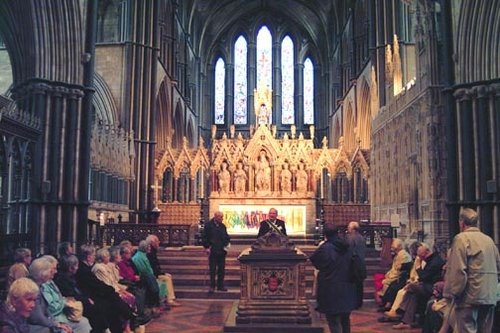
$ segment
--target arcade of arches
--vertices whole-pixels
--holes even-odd
[[[391,1],[264,0],[255,1],[208,0],[80,1],[21,1],[7,0],[0,2],[0,184],[0,260],[7,259],[13,248],[23,244],[41,253],[52,251],[60,240],[82,243],[95,238],[91,225],[110,222],[151,223],[154,210],[161,212],[157,223],[194,225],[220,208],[227,213],[231,233],[253,234],[260,212],[277,205],[289,223],[291,234],[312,235],[316,218],[341,224],[354,219],[376,223],[392,221],[402,238],[421,238],[432,244],[446,244],[458,230],[457,217],[461,205],[479,209],[482,230],[500,242],[500,116],[500,60],[498,56],[500,28],[500,4],[496,1],[395,0]]]

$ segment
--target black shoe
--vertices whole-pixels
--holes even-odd
[[[208,292],[209,294],[213,294],[214,293],[214,289],[215,288],[211,287]]]
[[[228,289],[224,287],[217,288],[218,291],[225,291],[223,292],[228,291]]]

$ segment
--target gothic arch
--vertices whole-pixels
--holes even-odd
[[[498,14],[500,13],[500,2],[487,0],[479,0],[477,1],[462,1],[457,28],[457,37],[455,54],[459,54],[458,61],[458,82],[472,82],[496,78],[500,76],[500,58],[498,55],[500,48],[500,18]],[[481,53],[476,51],[481,49]]]
[[[118,125],[118,113],[116,105],[113,97],[108,85],[105,81],[103,77],[96,72],[94,75],[94,87],[95,91],[93,100],[93,104],[95,111],[96,120],[98,120],[105,124],[109,125],[114,124]]]
[[[342,130],[341,121],[340,117],[338,117],[334,119],[334,123],[332,137],[332,147],[338,147],[339,140],[342,135]]]
[[[184,112],[180,101],[178,101],[176,107],[173,119],[174,126],[173,135],[173,147],[177,148],[181,148],[182,146],[183,138],[185,135]]]
[[[43,4],[44,10],[40,10],[41,6],[38,1],[21,1],[13,5],[3,1],[0,7],[0,33],[9,53],[12,66],[13,83],[15,87],[33,78],[42,78],[46,80],[64,82],[72,84],[80,84],[82,77],[81,54],[82,56],[83,37],[81,23],[80,3],[75,1],[67,1],[64,11],[60,9],[60,4],[48,1]],[[37,54],[45,56],[33,57]]]
[[[156,100],[157,108],[157,118],[156,132],[157,146],[159,151],[164,151],[167,147],[167,143],[168,139],[172,137],[172,111],[170,98],[169,93],[169,87],[165,79],[161,83],[158,91],[158,95]]]
[[[363,79],[361,85],[358,108],[359,112],[358,116],[357,131],[358,136],[360,140],[360,145],[362,149],[370,149],[371,131],[371,110],[370,89],[367,82]]]
[[[186,132],[186,137],[191,147],[193,147],[195,142],[196,142],[195,135],[194,124],[192,119],[190,118],[187,125]]]
[[[345,109],[344,110],[343,128],[344,128],[343,132],[344,140],[344,149],[347,151],[352,152],[356,146],[356,117],[351,100],[349,100]]]

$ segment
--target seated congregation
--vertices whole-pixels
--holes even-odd
[[[443,304],[442,293],[437,291],[442,289],[444,274],[446,267],[445,262],[442,257],[425,243],[415,242],[409,246],[409,253],[404,247],[403,241],[397,238],[392,241],[391,250],[394,255],[391,267],[384,277],[381,284],[380,289],[377,293],[376,298],[380,304],[380,311],[384,311],[384,316],[378,319],[382,322],[398,322],[392,328],[397,329],[407,329],[413,327],[424,327],[423,332],[435,332],[439,330],[447,313],[448,304]],[[440,307],[432,306],[438,299],[442,300]],[[445,323],[450,320],[446,317]]]
[[[31,333],[70,333],[107,332],[116,333],[145,332],[144,325],[172,307],[181,305],[176,300],[171,274],[162,273],[157,255],[160,242],[156,235],[149,235],[146,239],[141,241],[135,249],[129,241],[124,241],[114,247],[97,249],[92,245],[81,245],[77,255],[69,242],[60,243],[58,250],[58,259],[50,255],[44,255],[32,261],[30,249],[20,248],[15,251],[15,263],[9,268],[6,285],[7,289],[7,297],[0,310],[0,332]]]

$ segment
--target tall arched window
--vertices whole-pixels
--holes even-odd
[[[246,124],[247,122],[247,48],[247,40],[242,36],[240,36],[235,43],[234,50],[235,57],[234,62],[234,124]]]
[[[266,87],[272,90],[274,99],[273,112],[266,121],[278,125],[278,130],[285,130],[287,125],[296,124],[300,130],[315,122],[314,73],[313,61],[309,58],[304,59],[304,72],[297,76],[295,70],[297,66],[297,56],[294,41],[294,36],[289,30],[284,34],[280,44],[276,47],[270,26],[262,25],[256,30],[255,35],[246,36],[239,32],[234,35],[225,37],[220,43],[224,50],[231,50],[235,53],[230,62],[235,66],[228,67],[230,72],[225,71],[225,60],[221,54],[213,59],[215,66],[215,80],[214,84],[215,96],[211,103],[215,102],[214,123],[218,125],[238,125],[243,130],[254,122],[258,124],[257,119],[252,116],[255,105],[251,105],[251,93],[255,88],[264,91]],[[228,74],[231,78],[229,87],[224,85]],[[298,94],[302,97],[299,106],[295,104]],[[284,27],[278,26],[272,28],[283,32]],[[273,114],[280,114],[279,119],[274,119]],[[273,67],[273,63],[278,63],[279,67]],[[229,96],[230,100],[224,100]],[[230,40],[231,45],[227,45]]]
[[[272,38],[271,34],[269,30],[265,25],[259,31],[257,37],[257,85],[263,84],[268,87],[272,88]]]
[[[313,65],[311,59],[307,58],[304,63],[304,120],[304,124],[314,124],[314,74]]]
[[[215,124],[224,124],[225,99],[225,64],[223,58],[218,58],[215,68],[215,105],[214,120]]]
[[[294,104],[294,56],[293,43],[292,39],[288,35],[282,40],[281,51],[281,55],[282,87],[282,124],[294,124],[295,120],[294,111],[295,111]]]

